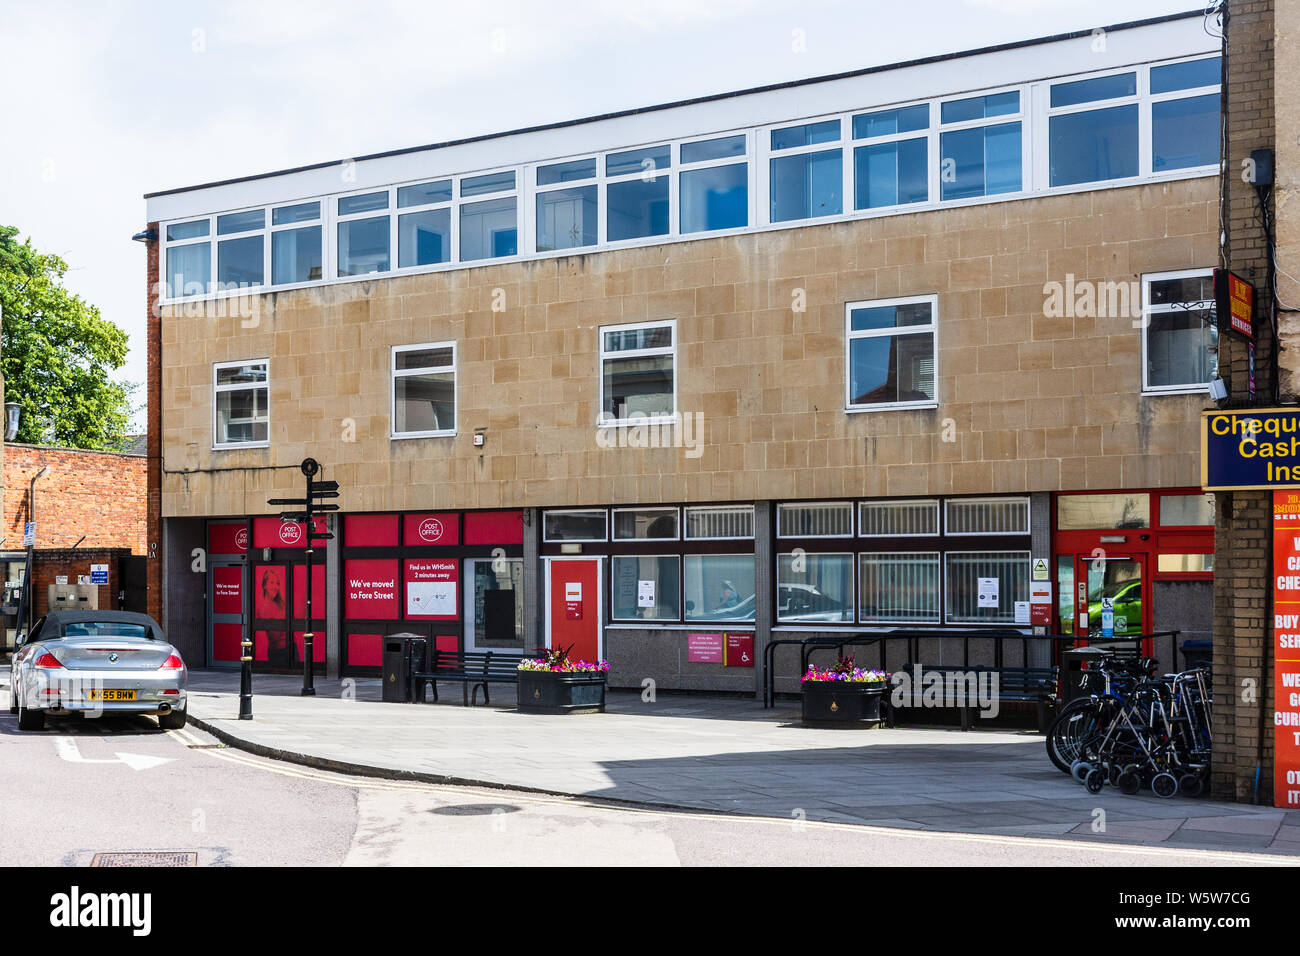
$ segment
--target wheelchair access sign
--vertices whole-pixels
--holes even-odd
[[[1114,637],[1115,623],[1115,617],[1112,598],[1107,597],[1103,597],[1101,601],[1101,636],[1107,638]]]

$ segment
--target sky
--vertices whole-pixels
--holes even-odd
[[[129,239],[146,225],[143,193],[528,126],[1195,9],[1195,0],[802,0],[473,0],[469,2],[250,0],[160,2],[5,0],[0,37],[7,103],[0,135],[0,224],[15,226],[39,248],[68,260],[67,285],[130,335],[131,352],[119,378],[142,384],[145,378],[145,246]]]

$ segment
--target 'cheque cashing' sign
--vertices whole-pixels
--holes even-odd
[[[1203,413],[1201,436],[1201,483],[1205,490],[1300,488],[1300,409],[1273,409],[1207,411]]]

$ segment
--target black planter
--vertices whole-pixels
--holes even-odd
[[[606,674],[602,672],[575,672],[519,671],[517,710],[522,712],[548,714],[603,713],[605,709]]]
[[[887,687],[887,682],[803,681],[801,686],[802,708],[802,720],[805,725],[820,726],[873,726],[880,722],[881,698]]]

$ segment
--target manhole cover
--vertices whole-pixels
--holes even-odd
[[[91,867],[190,867],[197,866],[198,852],[176,851],[138,851],[136,852],[108,852],[95,854],[90,864]]]

